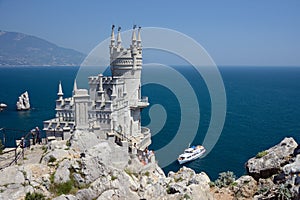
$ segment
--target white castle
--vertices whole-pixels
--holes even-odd
[[[127,141],[129,149],[144,150],[151,144],[151,134],[149,129],[141,126],[141,110],[149,105],[147,97],[141,97],[141,81],[142,59],[141,28],[139,27],[136,35],[135,27],[133,28],[131,44],[129,48],[122,47],[120,28],[118,28],[117,41],[115,41],[114,26],[112,26],[111,39],[109,48],[110,54],[110,68],[113,76],[104,76],[101,74],[89,77],[89,90],[77,88],[76,79],[74,82],[73,95],[69,98],[63,98],[63,92],[61,83],[59,83],[56,104],[56,117],[50,120],[44,121],[44,129],[48,137],[59,139],[68,139],[75,130],[86,130],[94,133],[100,138],[105,139],[109,138],[122,145],[122,141]]]

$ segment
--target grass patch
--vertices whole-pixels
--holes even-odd
[[[183,181],[183,178],[181,177],[177,178],[174,179],[174,180],[176,183],[179,182]]]
[[[183,198],[186,199],[191,199],[191,198],[188,194],[184,194]]]
[[[138,178],[138,174],[134,172],[133,172],[129,169],[127,168],[123,170],[128,174],[128,175],[132,177],[133,175]]]
[[[262,151],[258,153],[257,152],[256,158],[261,158],[268,154],[268,152],[266,151]]]
[[[27,194],[26,192],[25,200],[46,200],[45,196],[43,194],[34,192],[35,193],[32,193],[28,192]]]
[[[50,186],[50,190],[51,192],[57,194],[55,195],[59,196],[63,194],[69,194],[72,189],[74,186],[74,182],[70,180],[64,183],[55,183]]]
[[[148,178],[150,175],[149,171],[147,171],[143,174],[146,175]]]
[[[111,175],[111,180],[113,181],[117,179],[117,176]]]
[[[239,184],[237,182],[233,182],[232,181],[231,186],[237,186]]]

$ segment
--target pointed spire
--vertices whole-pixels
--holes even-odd
[[[114,30],[115,26],[116,25],[112,25],[111,39],[111,46],[114,46],[115,42]]]
[[[136,44],[136,35],[135,31],[136,25],[133,26],[132,40],[132,45],[135,46]]]
[[[59,99],[62,99],[63,95],[61,82],[60,80],[58,90],[57,96],[58,94]]]
[[[76,79],[74,81],[73,89],[73,93],[77,90],[77,86]]]
[[[140,34],[141,30],[141,27],[138,28],[138,32],[137,45],[140,46],[141,46],[141,32]]]
[[[118,32],[117,39],[117,43],[118,47],[121,47],[121,41],[122,43],[121,37],[120,30],[121,32],[121,27],[118,27]]]

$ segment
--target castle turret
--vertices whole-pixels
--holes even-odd
[[[136,47],[136,41],[137,41],[135,29],[136,27],[136,25],[134,25],[132,35],[132,48],[135,47]]]
[[[74,80],[73,89],[73,95],[74,95],[77,89],[77,86],[76,79]]]
[[[121,27],[118,27],[117,41],[117,48],[120,49],[121,47],[121,43],[122,43],[120,31],[121,31]]]
[[[111,40],[110,47],[109,45],[110,49],[110,53],[112,53],[113,49],[115,46],[115,42],[114,29],[115,27],[116,26],[112,25]]]
[[[63,95],[64,95],[62,91],[62,86],[60,81],[59,85],[58,90],[57,96],[58,94],[58,100],[63,100]]]
[[[137,40],[135,29],[135,25],[132,34],[131,43],[130,48],[121,48],[121,38],[120,29],[118,30],[117,43],[117,47],[113,48],[112,49],[110,57],[111,69],[113,77],[119,77],[124,79],[126,87],[125,89],[127,93],[126,97],[125,97],[128,101],[130,105],[136,104],[137,100],[138,102],[141,97],[140,92],[141,79],[140,81],[141,76],[142,64],[142,48],[137,49],[137,42],[141,43],[140,28],[139,29],[139,36]]]
[[[139,47],[141,47],[141,27],[138,28],[138,32],[137,45]]]

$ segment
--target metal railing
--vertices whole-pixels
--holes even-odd
[[[0,165],[0,169],[2,169],[10,166],[17,163],[20,158],[23,158],[24,160],[24,154],[25,148],[23,148],[21,142],[15,145],[17,146],[10,149],[7,151],[5,151],[5,148],[1,155],[4,155],[9,153],[13,151],[15,152],[14,154],[14,158],[9,162],[1,166]],[[7,132],[17,132],[26,133],[21,137],[24,137],[25,142],[26,140],[30,141],[31,132],[29,131],[21,130],[6,128],[0,128],[0,132],[2,133],[3,137],[3,143],[5,147],[6,143],[6,138]],[[20,150],[22,151],[17,152],[18,148],[22,149]]]

